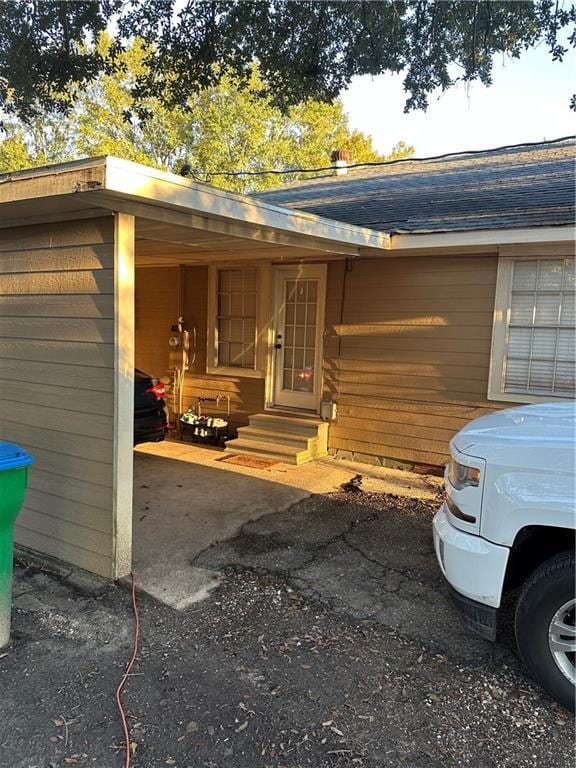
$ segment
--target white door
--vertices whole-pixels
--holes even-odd
[[[278,267],[275,271],[274,375],[273,405],[319,412],[322,382],[322,341],[324,326],[326,270],[325,264],[293,267]]]

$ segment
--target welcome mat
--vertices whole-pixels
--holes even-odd
[[[263,458],[244,455],[231,455],[231,456],[220,459],[220,461],[232,464],[236,466],[240,466],[255,469],[267,469],[279,463],[277,460]]]

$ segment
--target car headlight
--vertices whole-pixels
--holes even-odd
[[[448,469],[448,478],[451,485],[457,490],[461,490],[467,487],[479,487],[481,473],[479,469],[463,465],[452,459],[449,464]]]

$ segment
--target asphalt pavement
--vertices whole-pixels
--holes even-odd
[[[368,493],[315,494],[282,511],[245,524],[234,538],[193,555],[193,565],[220,573],[221,583],[202,600],[181,611],[140,593],[141,649],[123,695],[133,740],[133,768],[281,768],[382,767],[567,768],[574,764],[573,718],[533,685],[522,669],[514,651],[510,601],[496,645],[469,636],[451,604],[434,559],[429,530],[435,502]],[[16,569],[12,644],[0,654],[0,768],[64,768],[71,765],[119,768],[124,765],[121,727],[113,695],[133,648],[133,621],[129,590],[75,571],[63,573],[22,560]]]

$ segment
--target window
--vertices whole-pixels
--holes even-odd
[[[488,398],[521,402],[531,402],[553,397],[572,398],[575,392],[575,264],[573,258],[501,258],[499,265],[495,308],[489,390]]]
[[[256,366],[256,331],[257,309],[257,270],[252,268],[245,269],[221,269],[216,271],[216,312],[215,351],[217,367],[249,369],[254,370]]]

